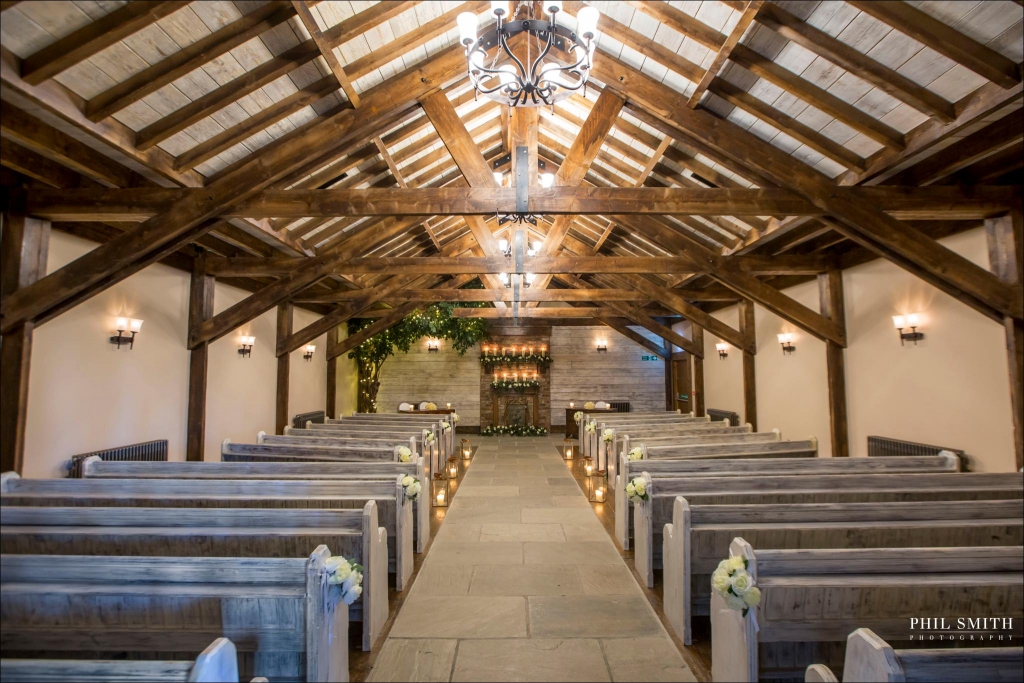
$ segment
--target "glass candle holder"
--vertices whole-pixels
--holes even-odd
[[[461,457],[467,466],[472,457],[472,450],[469,439],[461,439]]]
[[[563,442],[563,455],[564,459],[568,461],[573,459],[574,451],[574,443],[573,439],[566,438]]]
[[[432,503],[433,507],[448,507],[449,503],[449,483],[448,479],[443,477],[442,473],[436,473],[432,481]]]

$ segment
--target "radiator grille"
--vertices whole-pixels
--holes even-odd
[[[295,415],[292,424],[293,428],[304,428],[307,422],[312,422],[318,424],[323,424],[325,421],[326,415],[325,411],[314,411]]]
[[[730,426],[736,427],[740,426],[740,417],[738,413],[731,411],[716,409],[707,409],[707,413],[712,421],[717,421],[728,420]]]
[[[962,471],[971,471],[969,457],[965,451],[953,448],[899,440],[876,436],[868,436],[868,457],[893,456],[907,456],[936,455],[943,450],[953,453],[959,458]]]
[[[151,441],[71,456],[67,464],[68,478],[82,478],[82,472],[81,468],[84,460],[91,456],[97,456],[104,461],[142,461],[155,462],[168,460],[168,440],[155,440]]]
[[[614,412],[625,413],[631,412],[631,407],[629,402],[618,402],[612,401],[608,403]]]

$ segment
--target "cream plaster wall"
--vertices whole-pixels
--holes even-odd
[[[32,477],[63,477],[65,461],[73,454],[156,439],[168,439],[170,459],[183,460],[185,447],[189,353],[186,348],[189,274],[156,264],[114,286],[35,330],[30,376],[24,476]],[[254,442],[257,431],[274,429],[276,369],[273,347],[276,331],[276,310],[272,310],[211,345],[208,380],[206,458],[217,460],[223,438]],[[319,338],[313,363],[306,363],[299,352],[292,354],[290,414],[324,408],[326,339]],[[96,244],[54,231],[50,240],[48,272],[55,270],[94,248]],[[133,350],[118,350],[108,342],[118,315],[141,318],[145,321]],[[248,295],[244,291],[218,284],[215,291],[215,310],[219,312]],[[339,397],[354,396],[355,379],[350,360],[339,362]],[[237,338],[241,333],[257,336],[252,358],[242,359],[237,352]],[[296,309],[295,329],[317,319],[314,313]]]
[[[964,449],[974,458],[974,468],[980,471],[1010,471],[1014,468],[1012,420],[1003,327],[886,261],[877,260],[843,272],[849,346],[845,355],[851,455],[864,457],[869,434]],[[822,455],[831,455],[824,344],[758,306],[754,308],[758,347],[756,369],[759,429],[780,428],[785,439],[817,435]],[[705,364],[707,406],[742,412],[741,356],[734,348],[724,362],[710,355],[718,339],[706,334],[709,357]],[[987,269],[988,261],[984,230],[977,229],[941,241],[947,247]],[[918,346],[901,346],[891,320],[892,315],[920,312],[925,338]],[[786,294],[818,311],[818,286],[812,282],[786,290]],[[783,357],[776,336],[781,331],[794,332],[795,354]],[[736,308],[732,306],[714,315],[735,326]]]

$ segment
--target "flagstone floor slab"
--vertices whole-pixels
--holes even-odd
[[[459,654],[452,681],[548,681],[559,682],[582,681],[610,681],[609,673],[598,640],[533,639],[529,640],[468,640],[460,643]]]
[[[523,596],[538,595],[584,595],[584,588],[574,566],[552,565],[522,565],[520,566],[481,566],[475,568],[469,591],[470,595]]]

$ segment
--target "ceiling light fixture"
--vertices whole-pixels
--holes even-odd
[[[593,63],[596,28],[600,13],[595,7],[582,7],[577,14],[578,27],[576,33],[556,24],[557,15],[562,9],[562,0],[544,0],[542,7],[548,22],[534,17],[533,1],[520,0],[512,13],[508,1],[492,0],[491,13],[497,20],[497,27],[477,37],[478,16],[470,11],[457,16],[461,44],[465,46],[470,80],[476,92],[508,106],[548,106],[569,97],[573,92],[585,89]],[[521,14],[525,14],[525,19],[513,20]],[[513,40],[524,34],[525,40]],[[509,42],[516,42],[515,48]]]

